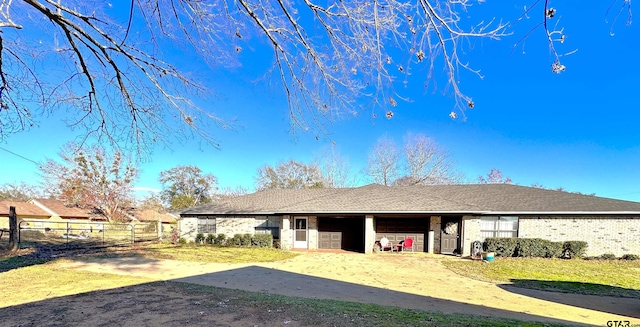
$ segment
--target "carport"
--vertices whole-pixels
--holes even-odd
[[[331,216],[327,217],[318,217],[318,249],[324,249],[344,250],[364,253],[364,217],[340,217]]]
[[[376,217],[375,222],[376,240],[386,237],[392,244],[397,244],[401,241],[407,238],[412,238],[414,241],[414,250],[417,252],[425,252],[426,248],[426,243],[429,227],[429,219],[426,217],[396,217],[389,216],[385,217]]]

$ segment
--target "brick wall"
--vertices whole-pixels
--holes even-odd
[[[223,234],[228,238],[232,237],[237,234],[255,234],[256,222],[256,217],[250,216],[219,216],[207,215],[211,218],[215,217],[216,223],[216,234]],[[190,241],[195,241],[195,238],[199,232],[197,231],[198,219],[197,217],[182,217],[178,223],[181,236]],[[262,220],[266,218],[266,216],[257,216],[258,219]],[[279,220],[281,217],[275,217]]]
[[[280,223],[280,236],[281,248],[285,250],[289,250],[289,249],[293,248],[293,218],[288,215],[284,215]]]
[[[236,234],[255,234],[255,221],[254,217],[216,217],[216,234],[224,234],[228,237],[232,237]]]
[[[197,227],[198,219],[194,217],[184,217],[186,218],[181,218],[178,222],[180,237],[184,238],[188,241],[194,241],[197,234]]]
[[[480,218],[471,216],[463,216],[462,221],[462,245],[461,243],[462,251],[462,256],[467,256],[471,255],[471,250],[472,242],[481,240],[480,223]]]
[[[540,238],[552,241],[568,241],[573,240],[584,241],[588,242],[587,256],[595,256],[607,253],[611,253],[617,256],[621,256],[625,254],[633,254],[640,255],[640,217],[564,217],[560,216],[556,217],[519,217],[519,238]]]

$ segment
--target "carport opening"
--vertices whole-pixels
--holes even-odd
[[[326,249],[343,250],[364,253],[364,217],[320,217],[318,222],[319,244],[319,249]]]
[[[425,217],[408,218],[400,217],[381,217],[376,219],[375,232],[376,230],[376,240],[380,240],[382,237],[386,237],[392,244],[397,244],[401,241],[409,237],[413,239],[414,243],[414,250],[417,252],[425,252],[427,248],[427,235],[429,228],[429,219]]]

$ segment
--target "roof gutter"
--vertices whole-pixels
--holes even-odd
[[[209,215],[291,215],[344,214],[360,214],[364,215],[369,214],[412,214],[435,215],[481,215],[485,216],[490,215],[576,215],[635,215],[640,216],[640,211],[422,211],[418,210],[406,211],[396,211],[392,210],[378,211],[347,211],[338,210],[334,211],[311,211],[283,212],[275,211],[253,212],[236,211],[218,212],[186,213],[180,214],[181,217]]]
[[[640,211],[549,211],[545,212],[537,211],[487,211],[479,214],[486,215],[636,215],[640,216]]]

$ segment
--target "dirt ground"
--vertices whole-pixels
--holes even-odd
[[[173,281],[317,299],[334,299],[450,313],[462,313],[534,321],[605,326],[609,320],[627,320],[632,324],[640,324],[640,299],[591,296],[529,290],[473,280],[453,273],[440,264],[442,260],[463,260],[451,257],[404,254],[383,254],[369,255],[349,253],[305,252],[292,259],[280,262],[253,264],[217,264],[148,259],[135,257],[77,260],[64,263],[65,268],[144,277],[159,281]],[[46,314],[57,319],[53,325],[65,325],[80,321],[93,325],[111,325],[117,321],[102,314],[106,307],[121,305],[130,317],[125,321],[128,326],[161,325],[272,326],[297,326],[301,324],[283,315],[274,314],[274,320],[267,323],[256,321],[256,317],[246,312],[244,318],[225,310],[225,300],[208,305],[206,310],[197,310],[208,299],[194,295],[190,298],[166,296],[171,283],[155,283],[119,290],[104,291],[99,298],[82,295],[66,298],[56,305],[67,320],[62,319],[60,314],[33,303],[33,311],[23,310],[27,322],[28,315]],[[167,315],[153,314],[181,306],[186,309]],[[125,305],[130,297],[132,305],[145,304],[139,311]],[[215,316],[215,320],[206,320],[207,316]],[[117,313],[119,308],[111,307],[111,311]]]

